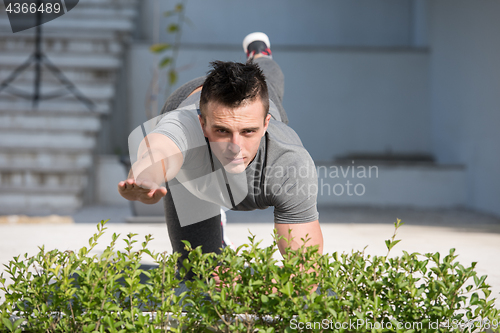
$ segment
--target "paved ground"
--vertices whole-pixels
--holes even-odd
[[[465,210],[435,210],[395,209],[339,207],[320,207],[320,219],[324,236],[325,252],[349,252],[353,250],[361,250],[368,245],[366,252],[372,254],[383,255],[387,253],[384,241],[392,236],[394,228],[393,224],[398,217],[407,223],[399,230],[397,238],[402,240],[392,251],[392,255],[399,255],[402,251],[426,253],[439,251],[443,255],[448,253],[450,248],[455,248],[460,262],[465,265],[477,260],[477,270],[480,275],[488,275],[487,281],[492,287],[494,297],[500,298],[500,219],[494,217]],[[145,235],[152,234],[155,238],[149,246],[156,251],[171,251],[167,231],[162,218],[149,218],[149,222],[156,221],[160,223],[125,223],[131,214],[128,206],[109,207],[95,206],[85,208],[72,216],[75,223],[69,223],[65,220],[58,224],[50,223],[16,224],[13,218],[0,219],[0,263],[5,264],[15,255],[26,253],[33,254],[37,252],[38,246],[44,244],[47,249],[77,249],[88,244],[88,239],[94,232],[96,223],[102,219],[110,219],[107,231],[95,252],[104,250],[114,232],[124,235],[130,232],[139,233],[138,239],[143,239]],[[245,243],[250,231],[263,241],[264,246],[271,243],[272,222],[273,218],[271,209],[265,211],[243,212],[228,212],[227,233],[236,246]]]

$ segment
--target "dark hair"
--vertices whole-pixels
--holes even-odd
[[[201,92],[200,103],[200,109],[202,117],[206,117],[204,111],[209,102],[215,102],[231,108],[236,108],[248,102],[252,102],[259,96],[264,107],[265,117],[269,111],[269,99],[268,90],[264,75],[258,65],[254,63],[245,63],[247,64],[232,62],[214,61],[209,64],[214,68],[208,72]]]

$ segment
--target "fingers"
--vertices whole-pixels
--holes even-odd
[[[121,181],[117,184],[121,187],[126,187],[126,185],[131,185],[135,183],[135,180],[133,178],[129,178],[123,181]]]
[[[138,200],[144,203],[153,204],[157,202],[166,195],[167,191],[166,186],[160,186],[155,183],[151,181],[143,180],[135,180],[131,178],[124,181],[118,182],[118,190],[122,196],[128,200]]]
[[[148,193],[148,196],[157,199],[159,199],[165,196],[167,192],[167,191],[165,187],[159,187],[159,188],[152,190]]]
[[[122,181],[118,183],[118,187],[121,189],[128,190],[141,189],[150,190],[154,190],[162,188],[166,191],[165,187],[160,187],[155,183],[151,181],[145,180],[135,180],[131,178],[124,181]]]
[[[162,197],[166,195],[167,194],[167,190],[165,186],[164,188],[163,186],[161,187],[157,190],[158,194],[162,196]]]
[[[118,188],[120,191],[124,191],[125,190],[130,189],[131,185],[130,186],[127,182],[127,180],[123,181],[120,181],[118,184]]]

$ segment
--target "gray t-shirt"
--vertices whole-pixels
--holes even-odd
[[[204,207],[208,212],[210,205],[244,211],[267,208],[273,206],[276,223],[304,223],[318,220],[317,201],[318,182],[314,162],[302,144],[300,139],[293,129],[281,122],[275,105],[271,102],[270,109],[271,119],[266,133],[262,138],[255,158],[241,174],[233,174],[226,172],[211,150],[210,145],[204,136],[198,119],[199,109],[199,93],[192,95],[181,104],[178,109],[164,114],[152,132],[166,135],[177,145],[184,157],[184,162],[175,180],[168,183],[179,215],[192,214],[194,207]],[[189,200],[176,193],[189,192]],[[198,206],[194,206],[194,200],[199,200]],[[182,190],[177,191],[181,184]]]

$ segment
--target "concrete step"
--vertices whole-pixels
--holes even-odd
[[[126,8],[135,6],[137,4],[138,0],[81,0],[78,4],[78,8],[90,7],[95,8]]]
[[[5,163],[0,163],[0,172],[8,174],[19,172],[30,172],[40,174],[40,175],[54,173],[86,173],[90,166],[81,167],[79,166],[73,166],[69,163],[63,164],[49,165],[51,166],[43,165],[37,165],[36,162],[32,164],[28,164],[25,160],[16,159],[12,159]],[[0,152],[0,156],[5,155],[3,152]],[[18,155],[26,155],[24,152]]]
[[[15,191],[20,192],[33,189],[49,189],[66,188],[83,189],[83,187],[87,185],[87,176],[83,170],[67,172],[59,172],[56,170],[50,170],[46,172],[19,170],[0,170],[0,182],[2,190],[7,189],[10,191]]]
[[[127,39],[126,36],[133,30],[133,21],[126,19],[118,19],[112,18],[104,20],[91,18],[78,20],[66,19],[64,16],[43,25],[43,34],[49,34],[59,36],[63,36],[64,39],[70,38],[71,34],[75,31],[75,36],[81,30],[92,31],[96,33],[109,31],[114,35],[124,37],[120,39]],[[12,29],[8,20],[2,19],[0,21],[0,30],[4,33],[12,33]],[[24,36],[29,36],[28,33],[33,34],[32,29],[26,29]]]
[[[132,8],[137,5],[137,0],[80,0],[76,8],[82,9],[85,8],[96,8],[100,9],[109,8],[115,9]],[[5,6],[3,2],[0,2],[0,8],[4,11]],[[72,13],[73,11],[69,12]]]
[[[107,70],[97,69],[91,70],[79,68],[66,68],[63,73],[65,77],[77,86],[81,84],[96,84],[101,85],[106,84],[114,86],[116,82],[116,71],[112,70]],[[35,72],[32,67],[19,73],[14,82],[21,82],[33,85],[35,80]],[[46,66],[41,66],[41,78],[42,82],[53,83],[51,84],[61,85],[61,81],[55,76],[53,72],[49,70]],[[0,64],[0,82],[1,82],[11,75],[13,70],[17,68],[14,66]],[[25,55],[27,60],[29,55]]]
[[[48,148],[52,150],[63,149],[67,151],[76,150],[91,150],[94,148],[96,141],[96,136],[92,134],[82,133],[61,133],[45,131],[39,131],[35,132],[29,131],[21,132],[9,129],[3,129],[0,133],[0,149],[9,148],[14,151],[18,149],[32,151],[38,149]]]
[[[388,165],[381,163],[368,165],[354,163],[337,165],[322,162],[315,164],[318,176],[318,205],[362,205],[385,206],[401,206],[431,208],[439,207],[444,208],[465,206],[466,198],[465,167],[460,165],[413,164],[397,165]]]
[[[71,153],[63,153],[56,151],[24,151],[8,150],[2,149],[0,152],[0,171],[6,172],[27,171],[42,173],[59,172],[81,173],[84,172],[93,165],[93,160],[92,156],[89,152]]]
[[[107,2],[106,1],[102,1],[91,4],[85,4],[86,1],[80,1],[77,7],[74,7],[78,10],[70,11],[69,15],[62,16],[57,20],[76,20],[92,18],[97,19],[122,19],[133,20],[136,15],[136,3],[132,4],[120,6],[116,6],[116,0],[115,2],[115,6],[110,6],[111,4],[104,6],[98,6]]]
[[[121,5],[116,3],[116,1],[108,3],[106,6],[99,6],[107,2],[105,1],[99,1],[93,4],[86,4],[86,1],[81,1],[82,6],[78,5],[78,10],[72,11],[70,16],[69,14],[69,19],[76,19],[92,17],[96,19],[119,18],[125,18],[130,20],[134,19],[137,13],[136,7],[137,7],[136,2]]]
[[[136,6],[138,2],[138,0],[83,0],[78,3],[78,7],[76,8],[84,8],[88,7],[93,8],[111,8],[115,9],[120,8],[128,8]]]
[[[67,34],[73,31],[77,31],[84,30],[97,32],[100,31],[112,31],[113,33],[130,32],[134,28],[133,16],[121,15],[125,12],[116,11],[116,12],[109,8],[105,11],[103,10],[100,15],[95,15],[99,8],[87,8],[87,10],[82,8],[83,11],[77,10],[73,13],[79,12],[78,14],[74,14],[71,12],[60,17],[43,25],[42,29],[43,33],[47,32],[48,33]],[[0,30],[4,32],[12,31],[6,12],[2,11],[5,15],[0,16]],[[33,29],[29,29],[24,32],[28,32]]]
[[[80,84],[96,84],[100,85],[104,84],[115,85],[116,81],[116,72],[113,70],[91,70],[70,68],[66,68],[63,73],[65,77],[77,86]],[[19,73],[14,82],[21,82],[33,85],[35,78],[35,72],[32,67],[30,69]],[[41,80],[44,82],[60,85],[60,81],[47,67],[43,66],[41,68]],[[15,68],[14,66],[8,66],[0,64],[0,82],[6,79],[12,73]]]
[[[107,55],[91,55],[93,56],[77,54],[60,54],[46,53],[47,56],[52,63],[61,69],[69,68],[82,69],[86,69],[90,70],[94,69],[98,69],[110,71],[120,69],[121,61],[118,57]],[[30,54],[23,53],[9,52],[9,53],[0,53],[0,63],[2,67],[16,67],[24,63],[28,58]]]
[[[109,100],[114,97],[115,89],[114,85],[106,84],[80,84],[75,87],[79,92],[92,101],[97,100]],[[44,82],[40,86],[40,96],[49,96],[55,93],[64,93],[65,95],[56,98],[63,98],[67,97],[74,98],[72,93],[64,85],[52,83]],[[34,94],[34,89],[32,81],[29,83],[24,81],[22,82],[14,82],[9,86],[15,89],[22,91],[28,94]],[[5,88],[5,92],[7,93],[9,88]]]
[[[48,53],[72,53],[95,54],[120,54],[123,50],[123,42],[114,35],[101,35],[97,37],[90,35],[82,35],[75,38],[74,34],[56,34],[48,33],[43,36],[42,47],[43,52]],[[35,36],[32,33],[21,36],[16,35],[15,39],[12,38],[12,32],[0,32],[0,50],[2,53],[7,52],[24,52],[28,54],[34,51]]]
[[[31,193],[28,191],[24,193],[0,193],[0,215],[8,215],[25,214],[29,215],[34,214],[38,215],[53,214],[53,213],[62,214],[72,213],[82,207],[83,201],[80,194],[68,193],[63,192],[55,193],[49,193],[42,195],[39,193]]]
[[[103,30],[97,33],[96,31],[78,30],[70,31],[72,32],[56,31],[51,30],[47,31],[42,29],[42,42],[49,41],[62,41],[65,43],[72,41],[76,42],[83,41],[88,41],[90,40],[98,42],[108,41],[109,42],[126,42],[130,40],[130,32],[116,32],[112,30]],[[24,44],[28,39],[34,41],[35,35],[35,31],[32,29],[28,29],[15,34],[14,40],[18,42],[17,44],[14,41],[13,45]],[[5,26],[0,28],[0,38],[8,38],[12,42],[12,37],[13,35],[11,29]],[[44,28],[47,25],[43,25]]]
[[[49,99],[39,100],[37,106],[33,106],[33,95],[28,91],[23,91],[28,98],[21,97],[10,93],[10,89],[9,91],[3,91],[0,95],[0,104],[6,104],[10,106],[17,105],[21,108],[20,112],[37,112],[47,114],[93,114],[106,115],[110,108],[110,103],[113,102],[109,99],[95,100],[90,100],[92,104],[88,105],[78,99],[71,93],[63,95],[55,99]],[[0,111],[0,113],[12,113],[16,110],[9,108],[8,111]],[[74,109],[67,108],[66,105],[75,105]]]
[[[83,190],[83,186],[11,186],[2,184],[2,186],[0,189],[0,198],[2,194],[22,194],[28,192],[31,194],[59,194],[64,193],[67,195],[72,195],[81,194]]]
[[[54,100],[41,101],[36,109],[33,108],[33,104],[31,100],[21,99],[2,92],[0,95],[0,114],[26,114],[55,115],[60,116],[69,114],[74,115],[86,116],[92,113],[84,104],[75,98],[70,98]],[[110,106],[108,101],[93,101],[95,106],[94,114],[99,115],[107,114],[110,110]]]
[[[26,131],[43,131],[66,132],[97,132],[100,128],[100,121],[99,116],[89,112],[87,115],[69,115],[59,116],[39,114],[33,113],[29,114],[23,113],[17,113],[4,114],[0,112],[0,130],[9,130],[21,132]]]

